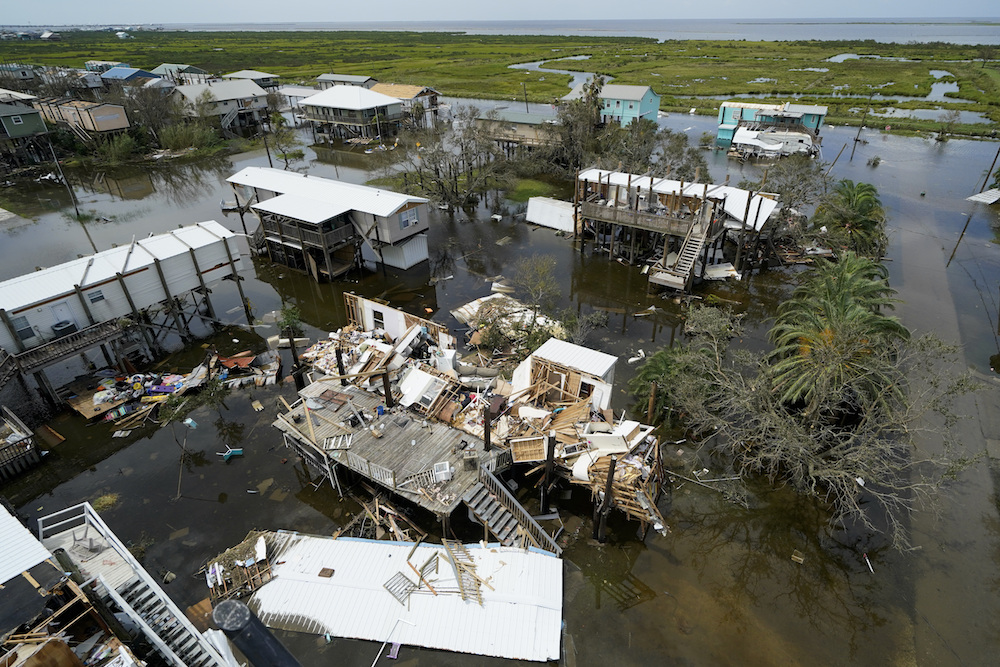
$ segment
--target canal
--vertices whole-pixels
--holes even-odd
[[[914,551],[890,552],[868,536],[827,525],[822,509],[781,489],[753,488],[747,508],[707,489],[680,483],[662,504],[673,532],[638,540],[634,524],[612,520],[607,546],[589,541],[589,504],[588,494],[576,491],[558,499],[572,540],[565,553],[565,651],[569,665],[732,664],[746,665],[843,664],[988,664],[1000,648],[997,569],[1000,559],[1000,523],[993,483],[1000,431],[995,360],[1000,358],[998,210],[965,201],[980,185],[997,149],[996,143],[955,140],[942,143],[866,130],[852,162],[849,145],[831,175],[875,184],[890,214],[890,278],[903,302],[897,311],[907,326],[962,345],[962,365],[976,371],[984,388],[964,403],[963,437],[969,454],[981,457],[944,490],[938,513],[918,512],[911,517]],[[270,426],[282,397],[294,397],[294,386],[287,384],[233,392],[219,408],[200,408],[192,416],[199,426],[138,430],[125,438],[110,438],[112,428],[60,413],[48,423],[66,438],[37,470],[0,488],[29,519],[102,495],[118,494],[119,502],[101,515],[122,539],[144,547],[146,568],[155,576],[168,571],[179,575],[165,589],[183,609],[207,595],[198,567],[254,529],[286,529],[330,535],[359,508],[326,486],[314,487]],[[231,327],[206,333],[223,354],[259,348],[276,331],[266,315],[286,305],[297,305],[312,339],[345,324],[342,291],[354,291],[457,327],[448,310],[490,292],[490,282],[526,254],[553,256],[561,282],[560,309],[607,312],[608,326],[595,332],[588,344],[619,357],[615,411],[628,409],[626,357],[680,340],[681,306],[647,293],[644,275],[553,233],[512,219],[492,222],[486,210],[450,214],[433,209],[429,242],[431,260],[408,271],[350,273],[342,283],[319,285],[294,272],[259,259],[243,278],[258,324],[248,329],[233,285],[221,284],[212,294],[216,310]],[[268,165],[262,151],[195,163],[174,163],[70,174],[81,209],[95,218],[84,225],[66,216],[73,209],[65,190],[45,181],[2,191],[21,216],[0,222],[0,280],[184,224],[213,219],[242,232],[239,216],[220,214],[219,201],[232,198],[226,178],[247,165]],[[707,288],[746,314],[747,334],[738,344],[763,347],[769,319],[790,291],[796,268],[770,270],[741,283],[718,283]],[[379,646],[365,642],[281,634],[304,665],[370,663]],[[361,183],[370,177],[365,155],[307,151],[308,172]],[[499,665],[497,660],[404,648],[399,657],[407,665]],[[660,122],[692,138],[714,131],[714,118],[673,114]],[[713,180],[737,182],[753,170],[714,152],[708,156]],[[855,133],[855,128],[823,128],[824,158],[830,162]],[[165,368],[189,369],[203,353],[201,341],[161,362]],[[714,465],[685,442],[670,453],[686,467]],[[241,443],[245,454],[225,462],[216,454],[228,443]],[[3,401],[29,410],[16,388],[0,395]],[[651,304],[660,308],[652,317],[633,317]],[[260,400],[266,410],[254,413],[251,401]],[[82,371],[71,366],[57,382]],[[182,460],[180,442],[192,453]],[[861,558],[867,551],[874,574]]]

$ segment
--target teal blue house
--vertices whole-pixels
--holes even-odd
[[[601,119],[603,123],[617,123],[623,127],[635,120],[641,117],[656,123],[661,98],[648,86],[608,84],[602,87],[600,96],[601,110]],[[568,101],[581,98],[583,94],[583,84],[579,84],[567,95],[561,99]]]
[[[791,132],[804,132],[814,138],[818,138],[819,132],[828,110],[826,106],[785,103],[780,105],[737,101],[726,101],[719,107],[717,145],[726,148],[730,147],[737,130],[741,127],[756,131],[765,130],[777,130]]]

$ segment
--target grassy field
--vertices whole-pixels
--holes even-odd
[[[524,82],[531,101],[550,102],[566,93],[569,77],[559,74],[508,69],[510,64],[584,54],[590,59],[553,62],[560,69],[598,72],[614,77],[617,83],[646,84],[663,96],[661,107],[669,111],[697,107],[701,113],[714,113],[724,97],[751,93],[771,101],[787,101],[791,95],[803,96],[802,101],[829,105],[831,123],[859,123],[868,95],[925,97],[935,81],[953,81],[959,85],[956,102],[909,101],[891,104],[898,108],[937,108],[981,112],[991,123],[956,127],[956,132],[987,134],[1000,122],[1000,63],[992,61],[984,68],[976,46],[940,43],[882,44],[871,41],[748,42],[744,41],[657,41],[645,38],[469,35],[458,33],[369,32],[136,32],[133,40],[120,40],[107,32],[65,32],[63,42],[0,42],[0,61],[80,67],[89,59],[123,60],[137,67],[152,68],[164,62],[188,63],[219,74],[248,67],[281,75],[285,81],[310,83],[316,75],[326,72],[372,75],[382,81],[428,85],[449,96],[506,99],[521,97]],[[893,119],[892,125],[921,131],[941,125],[935,122]],[[831,62],[827,59],[845,53],[875,56]],[[937,80],[930,70],[944,70],[951,75]],[[885,99],[874,104],[889,106]]]

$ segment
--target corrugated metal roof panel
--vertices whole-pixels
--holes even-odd
[[[587,373],[593,376],[603,378],[607,372],[613,369],[618,359],[618,357],[555,338],[551,338],[532,353],[533,357],[544,359],[560,365]]]
[[[439,595],[434,595],[425,587],[412,593],[404,607],[382,585],[400,571],[413,582],[417,578],[406,562],[413,544],[408,543],[317,537],[293,534],[287,546],[273,558],[275,577],[254,594],[251,603],[264,623],[272,627],[330,634],[334,636],[392,642],[511,659],[545,661],[559,658],[562,615],[562,561],[553,555],[494,545],[466,545],[479,575],[493,588],[481,587],[483,605],[464,602],[457,592],[458,584],[443,545],[418,545],[409,560],[417,569],[436,553],[439,558],[438,573],[430,578]],[[328,579],[318,576],[323,567],[335,570]]]
[[[0,505],[0,584],[6,583],[23,572],[50,558],[50,554],[32,534],[13,516],[4,508]]]
[[[409,203],[427,203],[427,199],[366,186],[353,184],[276,169],[257,167],[247,167],[226,180],[231,183],[314,200],[328,204],[333,204],[346,210],[354,210],[382,217],[388,217]]]
[[[0,283],[0,307],[12,313],[20,308],[57,296],[72,293],[78,284],[83,288],[114,277],[117,272],[124,273],[151,266],[155,258],[162,260],[176,255],[188,253],[191,248],[205,247],[217,242],[222,238],[232,238],[236,235],[215,221],[207,221],[136,241],[132,244],[103,251],[91,256],[75,259],[59,265],[13,278]]]
[[[969,201],[992,204],[1000,200],[1000,189],[993,188],[966,198]]]
[[[321,201],[290,194],[283,194],[253,205],[252,209],[264,211],[286,216],[309,223],[318,224],[351,210],[348,206]]]
[[[272,78],[279,78],[279,75],[267,73],[255,70],[241,70],[223,75],[223,78],[232,79],[249,79]]]
[[[227,79],[210,83],[201,83],[177,86],[175,90],[181,94],[191,103],[197,103],[201,95],[207,90],[215,101],[220,101],[254,97],[266,97],[267,93],[251,79]]]

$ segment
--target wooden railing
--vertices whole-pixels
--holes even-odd
[[[354,228],[350,225],[323,233],[290,225],[283,224],[269,218],[265,218],[262,224],[266,231],[279,234],[282,238],[295,243],[301,242],[321,248],[331,248],[339,244],[350,240],[355,234]]]
[[[526,531],[529,537],[539,548],[560,555],[562,550],[552,537],[539,525],[514,497],[503,483],[484,466],[480,466],[479,480],[507,511],[511,513],[521,528]]]
[[[617,207],[595,202],[581,202],[581,213],[583,217],[598,221],[605,222],[677,236],[685,236],[692,226],[701,222],[702,214],[694,214],[685,218],[634,210],[625,206]]]
[[[349,450],[332,452],[332,454],[338,461],[347,465],[347,467],[366,476],[391,489],[396,489],[395,471],[373,463]]]
[[[0,349],[0,388],[3,388],[9,380],[17,374],[18,370],[18,366],[15,358],[4,350]]]
[[[124,335],[124,330],[115,319],[93,325],[17,354],[15,360],[22,372],[28,373],[87,349],[95,345],[115,339]]]

